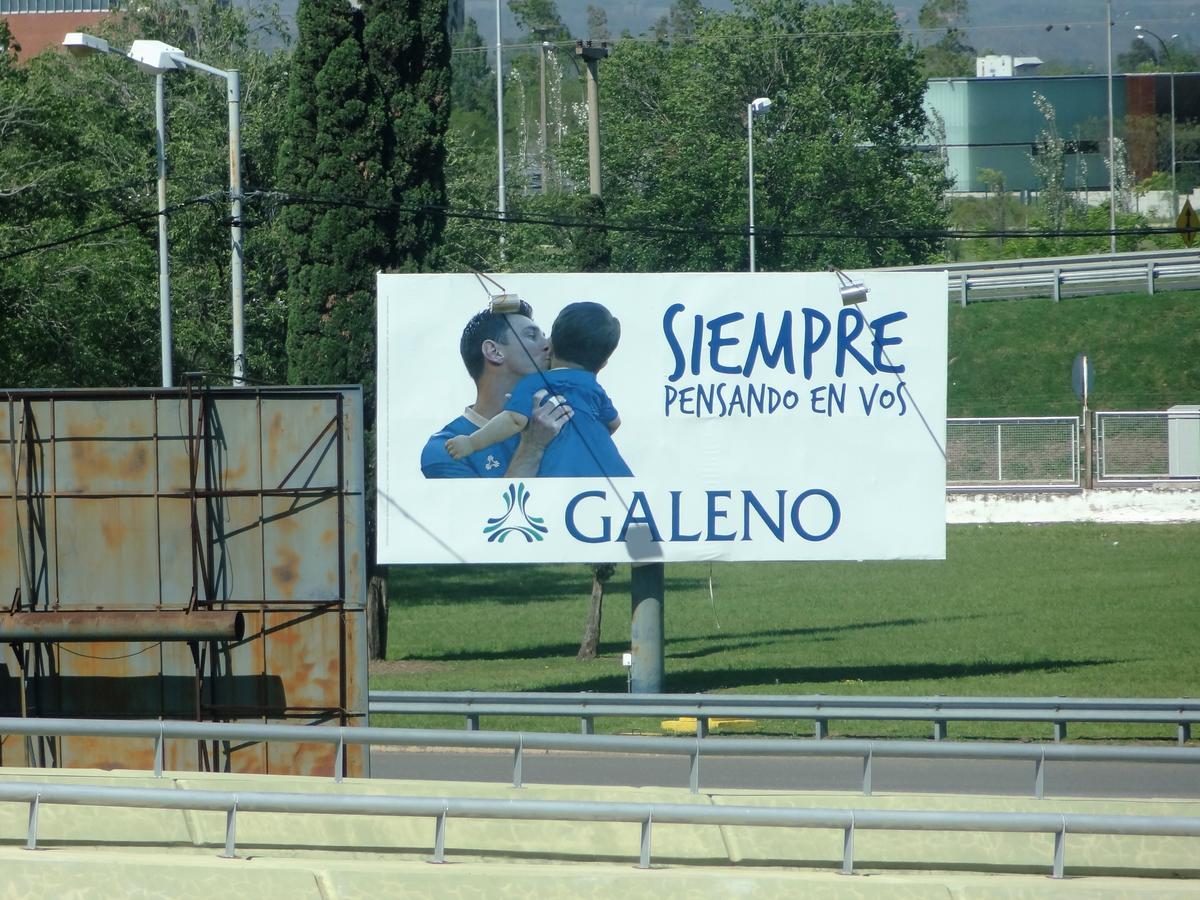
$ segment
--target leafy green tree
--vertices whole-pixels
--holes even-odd
[[[75,60],[53,50],[14,67],[11,47],[0,58],[0,256],[13,253],[0,266],[0,303],[10,340],[0,355],[0,377],[10,385],[77,386],[149,385],[160,383],[153,79],[111,54]],[[170,234],[175,371],[211,371],[224,378],[231,369],[230,341],[227,116],[223,82],[184,71],[167,79]],[[284,66],[258,49],[244,12],[206,1],[186,8],[173,0],[161,0],[106,22],[106,35],[116,48],[138,37],[160,38],[209,63],[242,72],[244,184],[254,192],[277,127],[270,98],[280,83]],[[246,307],[248,371],[258,378],[274,378],[282,340],[282,312],[271,291],[270,227],[246,230]]]
[[[705,13],[696,32],[697,40],[619,43],[605,65],[600,98],[605,200],[610,219],[651,225],[639,234],[611,234],[614,268],[621,270],[741,270],[747,266],[746,109],[753,97],[772,97],[774,106],[755,123],[756,209],[759,260],[763,268],[798,269],[894,264],[931,259],[940,249],[940,241],[924,233],[944,228],[946,182],[942,161],[913,149],[927,125],[922,106],[924,83],[917,54],[898,31],[891,8],[876,0],[858,0],[838,5],[810,5],[799,0],[739,0],[731,14]],[[576,183],[586,183],[582,136],[577,136],[572,161]],[[708,224],[712,233],[665,227],[669,223]]]
[[[481,124],[489,122],[494,126],[494,76],[488,64],[486,46],[475,19],[468,16],[462,32],[455,36],[452,42],[451,83],[452,113],[459,120],[466,114],[473,114],[483,120]]]
[[[933,31],[944,28],[944,33],[935,41],[922,50],[922,61],[926,77],[949,77],[974,76],[975,49],[968,43],[963,27],[966,23],[968,12],[968,0],[925,0],[918,14],[918,25],[922,30]]]
[[[611,40],[611,32],[609,28],[607,13],[604,7],[589,5],[587,7],[587,34],[589,40],[605,42]]]

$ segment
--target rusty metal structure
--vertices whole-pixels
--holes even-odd
[[[189,388],[140,390],[0,391],[0,593],[0,685],[0,716],[238,721],[341,726],[367,724],[366,580],[362,403],[360,388]],[[177,741],[167,747],[168,769],[330,775],[336,750],[328,743]],[[67,736],[32,738],[0,734],[0,765],[122,768],[151,763],[145,741]],[[366,775],[367,757],[359,748],[341,760],[345,775]]]

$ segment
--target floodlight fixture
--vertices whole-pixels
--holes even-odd
[[[861,281],[855,281],[837,268],[832,269],[839,282],[839,292],[843,306],[856,305],[866,301],[869,288]]]
[[[772,106],[772,99],[765,97],[760,97],[752,101],[749,105],[750,110],[752,114],[759,114],[764,112]]]
[[[128,57],[142,70],[155,75],[166,73],[186,67],[183,61],[184,55],[182,50],[160,41],[152,40],[135,40],[128,51]]]
[[[73,56],[84,56],[95,52],[105,53],[112,52],[108,43],[105,39],[89,34],[78,32],[74,32],[66,34],[62,43],[65,49]]]

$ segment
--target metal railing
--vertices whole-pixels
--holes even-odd
[[[1079,445],[1080,417],[981,418],[952,418],[947,420],[946,445],[946,478],[948,490],[970,490],[1014,488],[1027,490],[1077,488],[1081,486]]]
[[[29,804],[26,849],[37,849],[39,807],[50,804],[218,811],[227,814],[223,857],[235,859],[237,813],[318,814],[424,817],[435,819],[432,862],[445,862],[447,820],[451,818],[556,821],[626,822],[640,824],[639,868],[650,868],[653,824],[670,824],[837,829],[843,833],[842,873],[853,874],[855,830],[922,830],[969,832],[1045,833],[1055,835],[1051,873],[1056,879],[1064,877],[1066,833],[1200,837],[1200,818],[1040,813],[909,811],[866,809],[798,809],[688,804],[510,800],[317,794],[102,787],[30,782],[0,782],[0,801]]]
[[[166,721],[11,718],[0,719],[0,735],[117,737],[146,739],[154,743],[154,775],[163,776],[166,740],[177,739],[327,743],[338,746],[330,777],[342,782],[346,746],[508,750],[513,753],[513,787],[523,787],[525,751],[557,751],[675,756],[688,758],[690,791],[699,793],[701,758],[735,757],[824,758],[859,758],[862,763],[862,793],[871,795],[874,762],[879,759],[1025,760],[1034,763],[1032,795],[1043,799],[1046,762],[1108,762],[1200,765],[1200,749],[1127,746],[1089,746],[987,742],[950,742],[708,737],[683,738],[633,735],[609,735],[457,730]]]
[[[1107,411],[1094,413],[1094,428],[1096,452],[1095,470],[1097,483],[1187,480],[1200,479],[1200,411],[1185,408],[1162,411]]]
[[[1200,285],[1200,253],[1193,250],[1161,251],[961,263],[950,263],[883,269],[879,271],[944,271],[948,272],[951,300],[965,306],[970,302],[1038,297],[1050,297],[1058,302],[1063,296],[1101,293],[1116,290],[1141,289],[1152,295],[1159,285],[1182,289]]]
[[[1200,699],[913,697],[804,695],[559,693],[514,692],[425,692],[371,691],[368,704],[371,715],[464,715],[467,729],[478,729],[481,716],[552,716],[580,718],[582,733],[592,733],[595,717],[696,717],[698,735],[706,735],[710,717],[792,720],[813,720],[816,738],[826,738],[830,720],[930,721],[934,740],[945,739],[948,722],[987,721],[1053,723],[1055,741],[1065,740],[1069,722],[1163,723],[1176,725],[1179,744],[1190,740],[1191,725],[1200,721]]]

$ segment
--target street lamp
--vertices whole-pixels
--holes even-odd
[[[162,387],[173,387],[172,336],[171,302],[169,278],[168,217],[166,211],[165,109],[164,75],[159,71],[156,75],[156,100],[155,104],[157,169],[158,175],[158,238],[159,270],[160,328]],[[111,48],[106,40],[85,33],[70,33],[64,37],[63,46],[74,55],[85,55],[96,52],[127,56],[121,51]]]
[[[1134,30],[1137,34],[1137,39],[1144,40],[1146,34],[1158,41],[1167,60],[1170,68],[1170,120],[1171,168],[1172,212],[1173,219],[1178,215],[1176,181],[1175,88],[1175,67],[1173,59],[1166,42],[1161,36],[1141,25],[1135,25]],[[1178,34],[1172,34],[1169,39],[1176,39]]]
[[[156,75],[156,115],[158,131],[160,256],[160,298],[164,347],[164,386],[170,386],[170,326],[169,288],[165,287],[167,279],[167,256],[165,198],[164,74],[179,69],[192,68],[226,80],[228,110],[231,222],[231,282],[233,357],[233,385],[244,385],[244,336],[243,321],[244,291],[242,227],[243,199],[241,180],[240,76],[237,70],[226,71],[186,57],[182,51],[161,41],[135,40],[127,53],[111,49],[106,41],[87,34],[69,33],[62,43],[74,55],[95,52],[115,53],[130,60],[143,70]]]
[[[771,98],[761,97],[749,102],[747,110],[748,142],[748,176],[749,198],[749,271],[753,274],[756,270],[755,251],[756,247],[755,234],[754,189],[753,124],[755,116],[765,112],[772,104]]]

